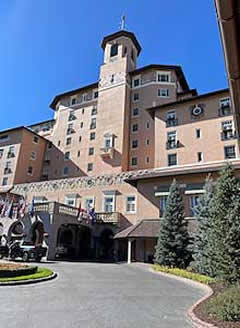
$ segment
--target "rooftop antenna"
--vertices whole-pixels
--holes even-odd
[[[126,16],[123,14],[121,18],[121,30],[125,30],[126,28]]]

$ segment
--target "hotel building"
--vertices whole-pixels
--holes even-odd
[[[66,256],[79,258],[115,259],[124,260],[151,261],[165,208],[170,185],[175,178],[180,185],[184,200],[186,217],[190,227],[194,224],[194,208],[198,203],[206,177],[211,174],[214,179],[227,162],[231,162],[236,171],[240,168],[238,134],[235,117],[232,112],[229,89],[215,91],[199,95],[196,89],[190,89],[181,66],[152,64],[141,68],[137,68],[137,60],[142,48],[134,33],[122,30],[104,38],[101,45],[104,53],[104,59],[100,69],[99,80],[89,85],[57,95],[49,105],[55,114],[53,119],[26,127],[0,132],[0,144],[1,164],[0,179],[3,190],[10,189],[15,194],[24,196],[29,202],[34,198],[36,220],[42,220],[48,237],[49,251],[48,258],[53,259],[57,256]],[[87,219],[78,219],[78,207],[87,209],[95,208],[96,222],[92,223]],[[15,158],[8,159],[5,154],[12,153],[14,146]],[[5,168],[11,166],[11,172],[6,173]]]

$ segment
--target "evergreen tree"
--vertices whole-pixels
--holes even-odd
[[[197,227],[193,237],[194,239],[193,250],[193,254],[192,256],[194,261],[191,265],[193,269],[199,273],[204,274],[208,274],[209,272],[208,266],[209,262],[207,250],[209,234],[210,224],[210,219],[209,206],[214,194],[213,191],[213,183],[212,178],[208,177],[205,182],[204,191],[205,191],[203,195],[201,195],[199,204],[195,210],[196,214]]]
[[[239,208],[239,201],[240,197],[239,190],[239,181],[235,178],[232,167],[228,164],[222,171],[220,176],[217,181],[214,196],[211,201],[209,210],[210,218],[209,222],[210,226],[209,229],[207,250],[208,258],[208,270],[209,275],[222,278],[222,277],[226,278],[227,274],[234,268],[229,267],[232,265],[229,256],[229,252],[234,253],[233,245],[234,243],[233,238],[231,238],[233,232],[236,228],[236,224],[233,216],[237,214],[235,209]]]
[[[156,249],[155,256],[155,262],[161,265],[172,267],[184,268],[188,265],[190,258],[190,254],[188,248],[189,241],[189,237],[187,228],[187,224],[184,218],[184,206],[182,196],[178,186],[175,181],[173,181],[167,201],[166,210],[163,218],[161,222],[159,235],[157,244],[155,248]]]

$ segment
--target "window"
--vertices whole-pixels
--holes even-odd
[[[228,121],[223,121],[222,124],[222,130],[231,130],[231,132],[233,128],[233,124],[232,120],[226,120]]]
[[[127,196],[126,201],[126,212],[129,213],[136,213],[136,196]]]
[[[79,142],[81,142],[82,138],[83,137],[79,136]]]
[[[65,204],[69,206],[75,207],[76,205],[76,195],[67,195],[65,198]]]
[[[87,209],[89,210],[94,208],[94,198],[92,197],[87,197],[84,202],[84,206],[86,210]]]
[[[161,97],[169,97],[169,89],[158,89],[158,96]]]
[[[115,83],[114,82],[115,77],[113,73],[111,76],[111,83]]]
[[[163,195],[165,196],[160,196],[160,216],[161,218],[164,214],[166,210],[168,195]]]
[[[229,106],[231,106],[231,102],[229,97],[225,97],[227,98],[220,99],[219,103],[221,108],[231,107]]]
[[[137,166],[137,157],[132,157],[131,162],[132,167],[133,166]]]
[[[91,121],[90,125],[90,129],[95,129],[96,127],[96,118],[92,118]]]
[[[127,47],[124,47],[124,55],[128,54],[127,53]]]
[[[74,110],[71,110],[69,114],[68,121],[72,121],[76,119],[75,112]]]
[[[8,185],[8,177],[4,177],[2,181],[2,186]]]
[[[68,135],[73,133],[73,123],[69,123],[71,124],[68,124],[67,132],[67,136]]]
[[[136,78],[134,79],[133,80],[133,88],[135,88],[139,86],[140,84],[140,78]]]
[[[93,170],[93,163],[88,163],[87,171],[89,172]]]
[[[196,138],[201,138],[201,129],[196,129]]]
[[[138,132],[138,124],[133,124],[132,127],[132,132],[134,133]]]
[[[202,152],[198,152],[197,155],[198,158],[198,162],[202,162],[203,160],[203,153]]]
[[[149,129],[150,127],[150,122],[148,120],[146,123],[146,128]]]
[[[33,142],[37,144],[39,142],[39,138],[36,136],[34,136],[33,141]]]
[[[173,166],[177,165],[177,154],[169,154],[168,157],[168,166]]]
[[[147,165],[150,161],[150,159],[147,155],[146,160]]]
[[[52,142],[49,142],[48,145],[48,150],[51,149],[52,149]]]
[[[77,101],[76,97],[72,97],[74,98],[71,98],[71,103],[70,101],[71,105],[75,105],[77,102]]]
[[[198,195],[193,195],[195,196],[191,196],[190,199],[190,205],[191,215],[195,216],[196,214],[196,210],[199,205],[200,201],[200,196]]]
[[[172,111],[168,111],[167,114],[167,120],[175,120],[176,118],[176,113],[173,109]]]
[[[31,152],[30,159],[32,160],[36,160],[36,154],[37,156],[36,152],[32,151],[34,152]]]
[[[114,44],[111,46],[110,57],[114,57],[114,56],[118,55],[118,44]]]
[[[0,142],[4,142],[8,140],[9,138],[9,136],[7,135],[4,135],[0,136]]]
[[[80,128],[83,128],[83,122],[80,123]]]
[[[59,139],[58,144],[59,147],[61,143],[61,142]]]
[[[139,101],[139,93],[134,93],[133,96],[133,101],[135,102]]]
[[[69,160],[70,158],[70,152],[68,151],[69,152],[65,152],[64,156],[64,160]]]
[[[84,108],[82,108],[82,114],[84,114]]]
[[[33,175],[33,168],[34,167],[30,166],[28,168],[27,174],[29,175]]]
[[[167,135],[167,149],[172,149],[177,147],[177,140],[176,131],[170,131],[172,132],[168,132]]]
[[[91,140],[95,140],[95,132],[91,132],[90,135],[89,139]]]
[[[229,159],[236,158],[235,146],[226,146],[225,148],[224,146],[224,151],[225,159]]]
[[[4,149],[0,149],[0,159],[3,157]]]
[[[95,92],[94,93],[94,98],[98,98],[98,91],[97,91]]]
[[[15,157],[15,152],[14,154],[15,148],[14,146],[10,146],[9,149],[7,156],[7,158],[10,158]]]
[[[157,81],[160,82],[165,83],[169,83],[170,81],[170,73],[160,72],[158,72],[157,75]]]
[[[150,139],[147,138],[146,141],[146,145],[149,146],[150,144]]]
[[[114,136],[112,135],[106,134],[104,137],[104,148],[109,148],[114,147]]]
[[[133,108],[132,115],[134,117],[138,116],[139,114],[139,109],[137,108]]]
[[[94,149],[95,148],[91,147],[89,149],[89,155],[94,155]]]
[[[63,175],[66,176],[67,176],[69,172],[69,168],[68,167],[64,167],[63,170]]]
[[[115,195],[104,195],[104,210],[103,208],[104,212],[106,212],[111,213],[115,211]]]
[[[138,140],[132,140],[132,148],[134,149],[138,147]]]
[[[77,152],[77,157],[80,157],[80,151]]]
[[[71,137],[68,137],[66,140],[66,145],[70,145],[72,140]]]
[[[91,114],[92,116],[97,114],[97,107],[93,107],[91,111]]]
[[[85,94],[83,96],[83,101],[86,102],[88,101],[88,96],[89,95]]]

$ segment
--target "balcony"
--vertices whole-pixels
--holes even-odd
[[[178,119],[174,118],[176,119],[167,119],[166,122],[166,127],[173,127],[178,125]]]
[[[219,109],[219,116],[227,116],[232,114],[232,112],[230,104],[229,105],[221,106]]]
[[[118,212],[99,212],[97,213],[96,214],[96,223],[105,223],[118,224],[120,222],[120,218],[121,214]]]
[[[4,174],[11,174],[12,172],[11,168],[4,168]]]
[[[100,148],[100,156],[104,158],[111,158],[111,160],[114,156],[114,148],[112,147],[103,147],[105,148]]]
[[[91,125],[90,123],[90,129],[95,129],[96,127],[96,123],[92,123]]]
[[[180,146],[180,142],[177,140],[168,140],[166,143],[166,149],[169,150],[167,149],[172,149],[179,148]]]
[[[15,157],[15,153],[11,152],[8,152],[7,157],[8,158],[14,158]]]
[[[237,135],[236,131],[228,130],[223,130],[221,133],[221,140],[224,141],[228,140],[237,139]]]

